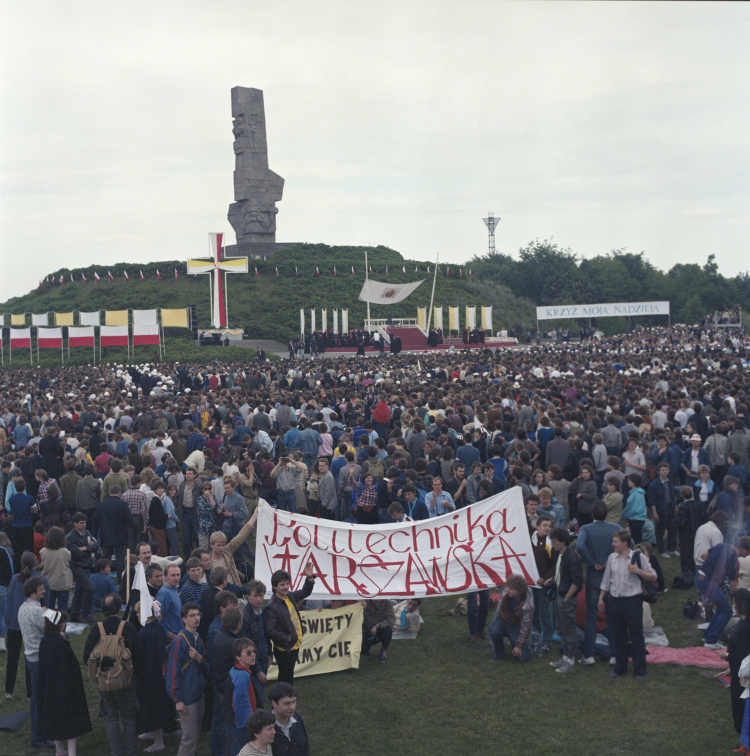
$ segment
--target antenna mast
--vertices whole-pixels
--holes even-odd
[[[482,218],[488,229],[489,235],[489,246],[488,253],[489,257],[493,257],[496,253],[495,244],[495,229],[501,218],[495,218],[493,212],[488,212],[488,218]]]

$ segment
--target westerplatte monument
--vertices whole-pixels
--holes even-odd
[[[263,92],[255,88],[234,87],[231,92],[235,160],[234,181],[234,202],[229,206],[228,219],[235,232],[237,244],[224,247],[225,257],[245,257],[259,259],[272,256],[275,252],[290,245],[276,242],[276,203],[282,200],[284,179],[269,169],[266,125]]]

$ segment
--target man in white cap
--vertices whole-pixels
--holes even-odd
[[[694,482],[698,479],[698,469],[702,464],[711,467],[711,461],[709,452],[701,446],[702,440],[700,435],[696,433],[690,437],[691,447],[683,452],[681,462],[681,467],[685,474],[685,485],[692,486]]]

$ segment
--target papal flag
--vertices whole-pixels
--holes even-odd
[[[404,300],[416,290],[424,281],[424,279],[413,283],[398,284],[384,283],[368,279],[364,284],[359,296],[359,300],[376,304],[392,304],[400,302]]]

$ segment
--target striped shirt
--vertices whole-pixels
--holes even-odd
[[[620,556],[615,552],[608,557],[601,585],[601,592],[609,591],[612,597],[618,598],[631,597],[641,595],[642,591],[641,578],[637,573],[630,572],[628,568],[634,554],[633,550],[629,550],[627,555]],[[641,563],[640,569],[652,575],[656,574],[647,557],[639,551]],[[639,564],[636,558],[636,567]]]

